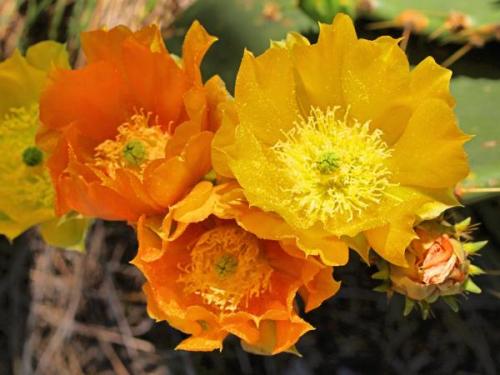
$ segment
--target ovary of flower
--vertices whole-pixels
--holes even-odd
[[[307,227],[318,221],[325,223],[335,215],[342,215],[349,221],[373,203],[379,203],[384,195],[384,191],[390,184],[390,172],[386,165],[386,161],[391,155],[391,150],[382,139],[382,132],[377,129],[371,131],[369,122],[361,123],[354,119],[350,119],[348,110],[342,118],[337,115],[340,108],[336,107],[325,111],[313,107],[308,118],[301,118],[290,131],[286,133],[284,139],[277,142],[272,149],[279,162],[279,173],[284,174],[291,183],[291,187],[287,189],[290,199],[283,203],[304,213],[304,222]]]
[[[95,159],[92,165],[105,172],[106,177],[115,178],[116,170],[122,168],[127,168],[135,172],[138,177],[141,178],[145,168],[150,161],[163,158],[165,155],[165,149],[169,136],[158,123],[151,124],[151,113],[145,114],[142,110],[131,117],[129,121],[124,123],[118,127],[118,133],[115,139],[111,140],[106,140],[95,148]]]
[[[252,234],[247,232],[233,224],[217,227],[205,233],[197,242],[191,252],[191,262],[184,270],[178,281],[184,284],[184,292],[200,295],[204,302],[222,312],[235,312],[241,304],[247,307],[249,299],[257,296],[269,289],[269,285],[272,269],[265,259],[259,246],[259,240]]]

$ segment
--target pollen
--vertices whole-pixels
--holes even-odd
[[[391,150],[383,140],[381,131],[377,129],[371,131],[369,122],[363,123],[351,118],[347,110],[343,116],[338,115],[339,107],[323,111],[314,107],[307,118],[301,118],[286,135],[271,148],[278,162],[277,172],[291,182],[283,188],[288,198],[282,201],[285,206],[300,213],[303,220],[301,225],[309,227],[320,221],[326,224],[333,216],[338,216],[350,222],[373,204],[379,203],[384,196],[384,192],[390,184],[390,173],[386,161],[391,155]]]
[[[197,294],[209,305],[221,312],[233,312],[242,307],[247,307],[250,299],[258,296],[268,290],[272,269],[261,250],[259,240],[252,234],[233,224],[217,227],[205,233],[199,239],[191,252],[191,262],[185,267],[178,281],[184,284],[184,292]]]
[[[142,110],[131,117],[130,120],[122,124],[118,128],[118,133],[115,139],[106,140],[95,148],[95,159],[91,165],[100,171],[105,173],[106,177],[115,178],[117,169],[124,168],[131,170],[141,179],[145,168],[151,161],[163,158],[165,154],[165,149],[169,136],[156,121],[153,121],[151,113],[146,114]]]

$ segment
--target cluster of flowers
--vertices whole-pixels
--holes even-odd
[[[347,264],[351,248],[367,262],[375,260],[380,270],[376,276],[390,292],[399,292],[425,308],[439,297],[475,290],[469,257],[481,244],[468,243],[468,221],[452,226],[439,220],[443,210],[458,204],[452,193],[454,185],[468,174],[468,161],[462,145],[470,138],[458,129],[449,88],[450,72],[427,58],[412,70],[396,39],[384,36],[373,41],[358,39],[350,17],[339,14],[331,24],[320,24],[319,40],[314,44],[294,32],[257,57],[245,51],[238,74],[233,99],[217,75],[203,82],[199,65],[214,39],[196,21],[187,32],[180,59],[167,51],[158,28],[153,25],[136,32],[124,27],[82,33],[81,41],[88,62],[82,68],[70,70],[63,46],[46,41],[29,49],[25,59],[18,53],[0,65],[0,146],[4,151],[1,173],[1,231],[12,238],[33,224],[58,220],[51,228],[85,217],[126,221],[136,229],[140,249],[132,263],[144,273],[149,315],[190,335],[177,348],[198,351],[221,349],[225,336],[236,335],[246,350],[264,355],[294,350],[299,337],[313,328],[300,314],[314,309],[337,292],[341,284],[333,279],[333,267]]]

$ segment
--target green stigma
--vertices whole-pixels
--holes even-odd
[[[22,155],[22,159],[24,163],[28,166],[33,167],[38,165],[42,163],[43,159],[43,153],[38,147],[34,146],[30,146],[23,151]]]
[[[321,174],[329,174],[336,170],[338,166],[338,159],[335,153],[331,152],[327,152],[322,155],[321,156],[320,160],[316,163],[317,167],[317,168]]]
[[[133,165],[137,166],[141,164],[146,158],[146,148],[143,142],[139,140],[130,140],[123,148],[123,156],[127,162]]]
[[[224,254],[219,258],[215,264],[215,271],[219,277],[223,278],[231,275],[235,273],[236,270],[238,265],[238,261],[236,257],[233,256],[228,254]]]

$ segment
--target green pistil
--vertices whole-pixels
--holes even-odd
[[[123,155],[126,161],[132,165],[137,166],[141,164],[145,160],[146,156],[146,150],[145,146],[143,142],[139,140],[131,140],[124,146],[123,151]]]
[[[217,261],[215,265],[215,272],[222,278],[232,275],[236,270],[238,265],[238,261],[237,258],[231,255],[225,254],[220,257]]]
[[[332,152],[327,152],[322,155],[322,156],[320,160],[316,164],[318,169],[321,174],[329,174],[336,170],[338,167],[338,159],[334,153]]]
[[[28,166],[33,167],[41,164],[43,160],[43,153],[39,148],[35,146],[32,146],[25,149],[22,154],[22,159],[24,163]]]

